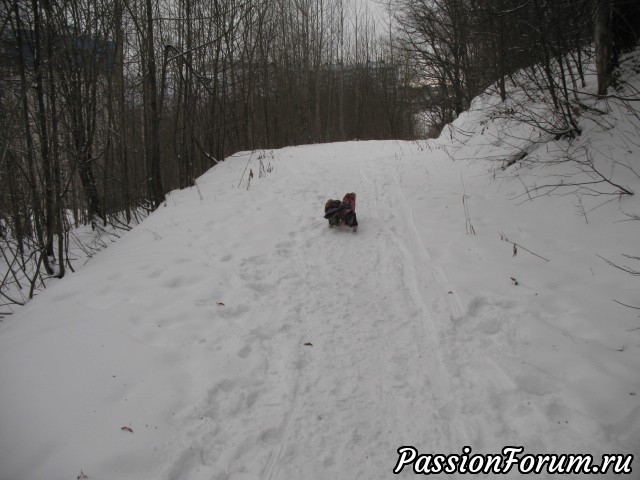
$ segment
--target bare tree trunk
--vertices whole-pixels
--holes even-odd
[[[145,34],[145,47],[146,63],[144,83],[144,94],[146,106],[146,130],[145,135],[147,178],[147,191],[152,204],[156,209],[164,200],[164,193],[161,176],[160,159],[160,106],[163,100],[158,94],[155,53],[155,41],[153,21],[153,0],[145,0],[146,25]]]
[[[53,22],[54,21],[51,0],[44,0],[45,4],[45,10],[47,17],[47,43],[46,54],[48,69],[49,101],[51,112],[51,136],[53,140],[53,156],[52,160],[53,178],[53,183],[51,196],[52,222],[53,222],[51,236],[51,248],[53,251],[53,232],[57,235],[58,257],[58,270],[55,275],[61,279],[65,273],[65,258],[66,254],[65,243],[65,212],[62,203],[62,185],[60,159],[58,136],[58,117],[57,108],[56,85],[54,67],[53,41],[55,29]]]
[[[608,88],[611,82],[612,58],[612,42],[611,19],[612,13],[611,0],[594,0],[594,35],[596,55],[596,67],[598,83],[598,95],[605,95]]]
[[[28,92],[32,84],[27,77],[26,72],[26,63],[24,58],[21,54],[18,59],[19,61],[20,81],[21,89],[20,94],[21,102],[21,116],[24,123],[24,136],[27,149],[26,153],[27,163],[27,175],[31,204],[26,209],[27,218],[33,217],[32,221],[35,228],[36,240],[39,246],[44,245],[44,234],[42,225],[43,215],[40,200],[38,194],[38,182],[36,174],[35,160],[35,148],[31,126],[31,117],[29,109],[29,97]],[[20,19],[19,4],[19,0],[14,0],[14,12],[16,19],[16,35],[18,50],[22,51],[24,47],[24,42],[23,35],[24,27]]]
[[[497,74],[499,86],[500,97],[503,102],[506,100],[506,94],[505,79],[506,75],[505,68],[505,42],[504,38],[505,34],[504,9],[504,0],[499,0],[498,5],[498,24],[497,26],[498,30],[497,34],[498,38],[497,59]]]
[[[54,223],[53,200],[54,192],[53,188],[50,143],[50,138],[45,99],[45,91],[42,61],[44,57],[44,49],[42,43],[42,22],[40,6],[37,0],[32,0],[34,19],[34,58],[35,84],[38,111],[37,119],[44,186],[44,201],[45,241],[42,252],[44,265],[48,274],[53,274],[54,270],[50,263],[50,259],[54,257],[53,245]]]
[[[119,161],[121,180],[121,188],[122,204],[127,225],[131,222],[131,218],[132,200],[130,188],[129,169],[129,161],[127,145],[127,129],[125,99],[124,72],[124,43],[123,20],[123,0],[115,0],[114,9],[115,47],[114,69],[115,81],[115,88],[118,116],[114,125],[116,129],[116,147],[117,157]]]

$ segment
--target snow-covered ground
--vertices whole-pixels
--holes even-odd
[[[475,453],[499,454],[505,446],[522,446],[527,454],[591,453],[598,464],[603,453],[634,454],[632,479],[640,470],[640,313],[613,300],[640,308],[639,280],[600,259],[632,264],[621,254],[638,255],[640,223],[625,215],[640,213],[638,196],[609,200],[587,198],[578,213],[575,196],[544,196],[530,203],[523,193],[523,178],[483,160],[503,145],[487,140],[491,126],[484,98],[456,122],[468,139],[454,148],[449,135],[429,142],[350,142],[238,154],[204,174],[193,188],[171,193],[165,205],[74,274],[56,282],[16,314],[0,322],[0,479],[271,479],[391,479],[401,446],[413,446],[422,454],[460,454],[466,445]],[[325,200],[356,191],[359,230],[329,229],[322,216]],[[640,193],[640,180],[627,172],[624,184]],[[259,179],[259,157],[272,170]],[[640,147],[627,154],[636,165]],[[497,478],[521,478],[516,470]],[[248,164],[255,175],[247,189]],[[399,477],[415,476],[409,465]]]

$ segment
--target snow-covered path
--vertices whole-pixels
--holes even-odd
[[[514,229],[525,209],[513,214],[501,195],[486,193],[485,167],[451,162],[436,144],[397,142],[353,142],[290,148],[260,154],[264,164],[274,169],[258,179],[258,152],[229,159],[198,179],[198,187],[171,193],[165,206],[76,274],[55,285],[0,327],[0,479],[67,479],[83,473],[94,479],[392,479],[399,446],[413,445],[422,453],[460,454],[466,444],[476,453],[499,453],[505,445],[521,445],[535,453],[619,453],[638,453],[637,370],[640,365],[637,339],[624,332],[625,319],[613,320],[607,335],[580,324],[590,306],[562,301],[572,287],[558,283],[547,266],[534,257],[512,257],[509,246],[496,239],[495,229]],[[329,229],[321,214],[325,200],[357,192],[359,231]],[[557,230],[552,238],[533,238],[525,222],[516,232],[542,249],[574,255],[602,276],[590,252],[576,252]],[[472,218],[480,234],[467,236],[460,200],[464,191],[478,211]],[[248,161],[255,175],[249,187],[237,188]],[[508,276],[526,277],[516,290]],[[619,341],[626,341],[624,354],[617,350]],[[407,466],[400,477],[415,475]]]
[[[452,312],[434,317],[430,304],[447,298],[429,270],[428,255],[417,235],[407,203],[393,173],[394,164],[382,153],[374,156],[356,145],[340,155],[327,155],[326,147],[306,148],[305,156],[317,155],[297,173],[286,176],[299,192],[287,192],[285,188],[276,196],[288,199],[281,211],[282,220],[278,225],[289,238],[276,243],[268,252],[238,260],[238,275],[246,290],[246,310],[234,320],[247,327],[245,343],[236,350],[247,381],[242,385],[242,374],[234,373],[234,380],[217,380],[200,406],[191,413],[196,433],[186,432],[187,457],[178,463],[183,478],[210,478],[223,472],[251,474],[247,478],[371,478],[393,469],[397,447],[419,440],[426,449],[449,452],[460,444],[444,418],[451,418],[449,379],[438,347],[441,336],[437,323],[443,318],[448,322]],[[336,197],[351,189],[359,193],[360,229],[356,235],[348,229],[330,229],[318,219],[329,184]],[[201,427],[203,417],[213,404],[222,409],[209,430]],[[250,439],[242,426],[248,422],[256,428]],[[220,435],[223,439],[221,452],[210,447]]]

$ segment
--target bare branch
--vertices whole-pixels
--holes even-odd
[[[622,266],[615,263],[597,254],[595,255],[597,256],[606,262],[607,264],[632,275],[635,276],[640,276],[640,270],[636,270],[631,267],[626,266]],[[637,259],[639,258],[637,257],[633,257],[627,256],[628,258]]]
[[[501,240],[506,242],[512,244],[512,245],[514,249],[514,257],[517,253],[517,248],[520,248],[537,257],[547,262],[550,262],[550,260],[544,257],[533,252],[525,247],[522,246],[522,245],[512,241],[502,233],[498,232]]]

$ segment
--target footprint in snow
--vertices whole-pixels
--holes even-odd
[[[245,359],[251,354],[252,350],[251,346],[248,344],[244,346],[237,352],[238,357]]]

